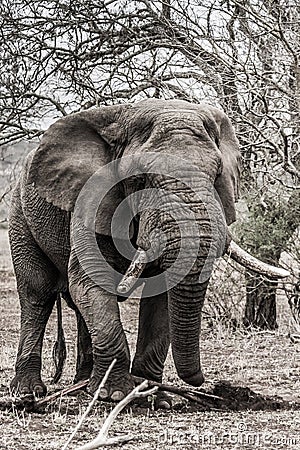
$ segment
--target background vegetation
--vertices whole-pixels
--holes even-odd
[[[285,285],[290,301],[296,312],[299,299],[297,236],[299,223],[300,119],[300,8],[298,0],[250,0],[246,2],[235,0],[180,0],[148,1],[106,0],[102,1],[86,0],[2,0],[0,7],[0,118],[1,168],[3,176],[1,202],[4,220],[11,187],[18,168],[16,164],[20,157],[56,118],[91,106],[139,100],[146,97],[179,98],[194,102],[204,101],[221,107],[230,117],[235,127],[241,146],[243,165],[239,222],[233,231],[248,250],[266,261],[277,264],[285,251],[284,264],[290,263],[293,274],[289,284]],[[271,329],[276,328],[276,285],[246,273],[246,281],[235,273],[234,277],[240,297],[246,298],[246,312],[237,314],[227,302],[233,291],[226,283],[228,276],[223,270],[218,290],[211,293],[213,310],[236,319],[248,326]]]

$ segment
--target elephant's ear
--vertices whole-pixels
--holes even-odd
[[[124,139],[126,132],[121,123],[121,119],[130,105],[105,107],[72,114],[57,121],[46,131],[37,150],[34,155],[29,172],[29,181],[37,190],[41,197],[56,206],[67,211],[73,211],[79,193],[89,178],[99,169],[121,155],[117,154],[117,150]],[[103,234],[110,235],[111,218],[117,206],[124,198],[121,188],[117,186],[111,189],[99,206],[96,223],[96,232]],[[104,184],[109,180],[103,180]],[[110,172],[109,176],[114,176]]]
[[[221,161],[220,172],[215,181],[215,186],[223,206],[227,224],[229,225],[236,220],[236,216],[235,203],[239,197],[240,171],[240,154],[238,141],[235,135],[234,130],[227,116],[222,112],[213,108],[213,113],[219,132],[219,138],[217,144],[221,152]]]

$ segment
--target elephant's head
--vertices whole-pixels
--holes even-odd
[[[190,384],[200,385],[203,380],[200,368],[199,349],[200,314],[213,260],[225,252],[230,242],[227,226],[235,220],[235,202],[238,196],[240,155],[237,141],[232,127],[226,115],[217,109],[204,104],[197,105],[182,101],[145,100],[140,103],[99,108],[74,114],[57,121],[45,134],[32,162],[30,176],[41,196],[64,210],[73,211],[80,192],[91,177],[98,172],[97,184],[93,184],[94,193],[107,185],[106,194],[96,206],[95,229],[97,233],[120,238],[125,237],[121,226],[111,228],[111,219],[126,196],[133,215],[137,217],[136,228],[133,233],[139,254],[131,266],[119,291],[123,290],[131,275],[139,275],[151,255],[155,257],[159,272],[167,271],[165,276],[169,293],[170,330],[174,360],[179,376]],[[106,166],[116,160],[115,164]]]

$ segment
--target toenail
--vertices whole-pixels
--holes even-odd
[[[125,396],[123,392],[121,391],[116,391],[111,395],[111,399],[114,401],[121,401],[124,397]]]
[[[160,401],[159,400],[158,407],[161,409],[167,410],[171,409],[171,407],[170,403],[164,400]]]
[[[100,397],[103,398],[107,398],[108,396],[108,390],[105,388],[101,388],[99,394]]]
[[[44,395],[44,391],[43,387],[38,385],[39,386],[34,386],[33,390],[35,395],[39,397],[39,396],[43,396]]]

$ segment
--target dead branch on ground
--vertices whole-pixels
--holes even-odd
[[[39,411],[43,408],[56,400],[65,396],[83,389],[88,385],[89,380],[88,379],[79,382],[73,385],[53,393],[41,399],[36,400],[32,394],[22,397],[7,397],[0,399],[0,410],[5,410],[13,406],[18,409],[24,409],[30,411]],[[155,387],[160,391],[168,392],[182,397],[188,400],[204,405],[211,399],[212,401],[217,399],[222,400],[222,398],[205,392],[201,390],[193,389],[189,387],[178,387],[149,380],[149,388],[153,388]],[[135,383],[139,384],[146,380],[139,377],[133,376]]]
[[[105,421],[99,433],[95,439],[88,443],[84,445],[77,448],[76,450],[93,450],[101,446],[107,446],[127,442],[131,440],[135,439],[136,436],[127,434],[118,436],[112,438],[108,438],[108,432],[117,416],[131,401],[151,395],[155,393],[159,389],[156,386],[149,389],[149,384],[148,380],[144,380],[141,384],[134,388],[123,400],[119,402],[111,412]],[[62,450],[65,450],[65,446]]]
[[[108,368],[100,384],[95,393],[93,398],[89,404],[86,410],[80,419],[78,423],[74,429],[66,443],[61,450],[65,450],[81,426],[83,422],[87,416],[98,399],[100,392],[100,391],[104,386],[112,369],[115,364],[117,360],[115,359],[114,359]]]
[[[277,396],[265,396],[256,393],[246,387],[238,386],[234,386],[229,383],[225,382],[210,383],[209,389],[195,389],[189,386],[181,387],[164,384],[153,381],[148,381],[147,387],[150,389],[154,388],[158,391],[168,392],[186,399],[189,403],[189,407],[193,405],[200,410],[240,410],[249,409],[260,410],[289,409],[293,408],[299,410],[300,408],[300,403],[287,401]],[[83,389],[88,385],[89,380],[84,380],[72,386],[54,393],[42,399],[36,399],[33,394],[26,395],[22,397],[4,397],[0,398],[0,410],[14,409],[23,410],[30,412],[43,412],[44,408],[56,400],[64,397],[67,395]],[[135,383],[139,384],[145,381],[143,378],[133,376]]]

